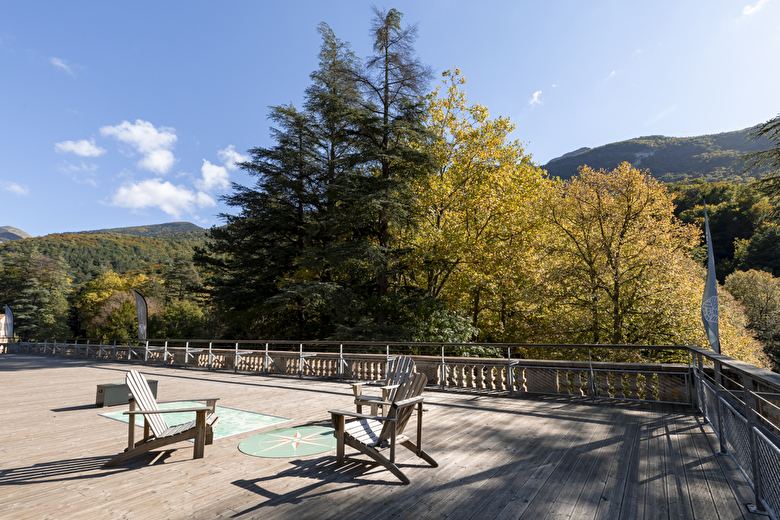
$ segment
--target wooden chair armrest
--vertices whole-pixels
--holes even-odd
[[[193,401],[198,402],[202,401],[206,402],[213,401],[217,401],[221,398],[190,398],[188,399],[183,399],[163,400],[159,400],[155,401],[159,404],[162,403],[169,403],[182,402]]]
[[[329,410],[329,414],[337,416],[346,416],[361,419],[365,419],[381,421],[385,421],[394,422],[398,420],[396,418],[392,418],[381,416],[375,416],[340,410]]]
[[[171,409],[149,410],[134,410],[124,411],[123,414],[128,415],[143,414],[141,415],[154,414],[174,413],[183,412],[192,412],[211,411],[211,407],[207,406],[197,407],[181,408]]]
[[[404,408],[418,403],[423,401],[424,400],[423,396],[418,396],[409,399],[398,401],[394,404],[399,408]]]
[[[381,386],[380,389],[384,390],[388,390],[395,389],[401,386],[399,385],[401,384],[392,384],[394,385],[389,385]]]
[[[392,402],[387,401],[377,396],[364,396],[360,395],[362,396],[358,396],[354,399],[355,404],[362,403],[360,404],[375,405],[391,405]]]

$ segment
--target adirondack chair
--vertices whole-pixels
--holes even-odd
[[[397,388],[393,401],[382,403],[390,408],[386,416],[373,416],[338,410],[329,410],[334,428],[334,435],[337,440],[337,461],[340,466],[345,462],[345,444],[350,446],[372,458],[391,472],[405,484],[409,484],[409,480],[395,463],[395,452],[397,442],[436,468],[439,464],[421,449],[422,438],[423,390],[427,382],[427,376],[418,373],[409,378]],[[416,445],[403,432],[416,406],[417,412]],[[389,459],[379,452],[389,447]],[[356,420],[345,421],[348,416]]]
[[[126,376],[126,383],[131,394],[129,410],[123,413],[129,415],[128,438],[128,446],[124,452],[106,463],[105,466],[111,466],[145,453],[153,449],[177,442],[194,439],[194,459],[202,458],[204,454],[204,444],[213,444],[213,427],[218,420],[215,410],[217,398],[180,400],[172,401],[156,401],[144,376],[132,369]],[[196,412],[195,420],[169,427],[163,418],[162,413]],[[206,402],[203,406],[168,409],[163,410],[158,408],[158,404],[183,401]],[[144,438],[135,443],[135,415],[142,415],[144,419]]]
[[[371,406],[371,415],[384,414],[383,402],[392,402],[396,389],[414,373],[415,365],[414,361],[409,356],[400,356],[390,360],[387,376],[384,380],[352,383],[353,392],[355,396],[355,402],[357,413],[362,413],[362,406],[366,405]],[[376,385],[380,385],[381,396],[368,396],[363,394],[363,387],[366,385]]]

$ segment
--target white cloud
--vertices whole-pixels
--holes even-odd
[[[104,154],[106,150],[96,145],[95,144],[94,139],[89,141],[85,140],[73,141],[65,141],[55,144],[55,151],[62,153],[66,153],[70,152],[83,157],[96,157]]]
[[[616,72],[614,69],[605,79],[605,81],[607,81],[614,78],[616,76]]]
[[[137,163],[138,167],[160,174],[165,174],[175,165],[176,159],[171,151],[177,139],[174,129],[165,127],[156,128],[149,122],[137,119],[134,125],[125,120],[120,125],[100,127],[101,135],[112,137],[131,146],[139,153],[143,155],[142,159]]]
[[[180,217],[182,213],[192,213],[198,208],[211,207],[216,205],[215,199],[203,192],[194,192],[182,186],[175,186],[169,182],[164,182],[160,179],[148,179],[140,182],[128,184],[119,188],[112,198],[111,203],[116,206],[136,210],[155,207],[176,218]]]
[[[755,6],[747,5],[743,8],[743,16],[749,16],[760,10],[761,8],[769,2],[769,0],[759,0]]]
[[[16,195],[23,196],[29,194],[29,188],[25,187],[13,182],[5,182],[0,184],[3,190],[8,191]]]
[[[203,164],[201,170],[202,176],[202,180],[196,181],[196,186],[201,190],[208,192],[217,189],[226,190],[229,186],[229,175],[226,167],[224,167],[212,164],[207,160],[203,158]]]
[[[238,169],[237,163],[250,161],[250,157],[246,155],[242,155],[235,151],[234,145],[230,145],[222,150],[218,150],[218,155],[225,165],[226,168],[230,170],[234,170]]]
[[[65,61],[55,57],[50,57],[50,63],[58,69],[63,71],[67,73],[72,76],[75,76],[75,72],[72,67],[69,66]]]
[[[540,105],[542,103],[541,98],[542,91],[540,90],[534,93],[532,97],[529,101],[530,106]]]

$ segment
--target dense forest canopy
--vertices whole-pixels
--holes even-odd
[[[142,292],[149,304],[151,337],[333,339],[472,342],[635,344],[681,344],[707,346],[699,310],[704,280],[703,203],[706,199],[721,292],[720,318],[723,353],[762,366],[780,362],[776,309],[780,309],[780,230],[776,218],[776,196],[761,184],[744,182],[772,170],[766,161],[736,171],[732,165],[743,155],[774,145],[773,134],[760,135],[745,148],[741,132],[686,139],[650,137],[571,154],[541,168],[512,135],[513,122],[467,99],[465,75],[456,68],[445,71],[434,85],[432,71],[415,54],[416,27],[404,25],[402,12],[374,9],[371,53],[363,60],[324,23],[317,28],[322,38],[317,69],[312,72],[301,106],[270,106],[272,145],[253,148],[240,166],[255,182],[248,186],[234,184],[223,200],[236,211],[221,216],[225,224],[206,231],[187,223],[52,235],[0,243],[0,296],[15,310],[18,334],[27,337],[133,337],[138,330],[131,290]],[[760,296],[745,288],[761,286]]]

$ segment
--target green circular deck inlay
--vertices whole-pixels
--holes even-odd
[[[321,453],[335,449],[336,443],[332,428],[318,427],[299,427],[293,428],[280,429],[255,435],[246,439],[240,443],[238,447],[240,451],[246,454],[259,457],[278,458],[296,457],[305,456]]]

